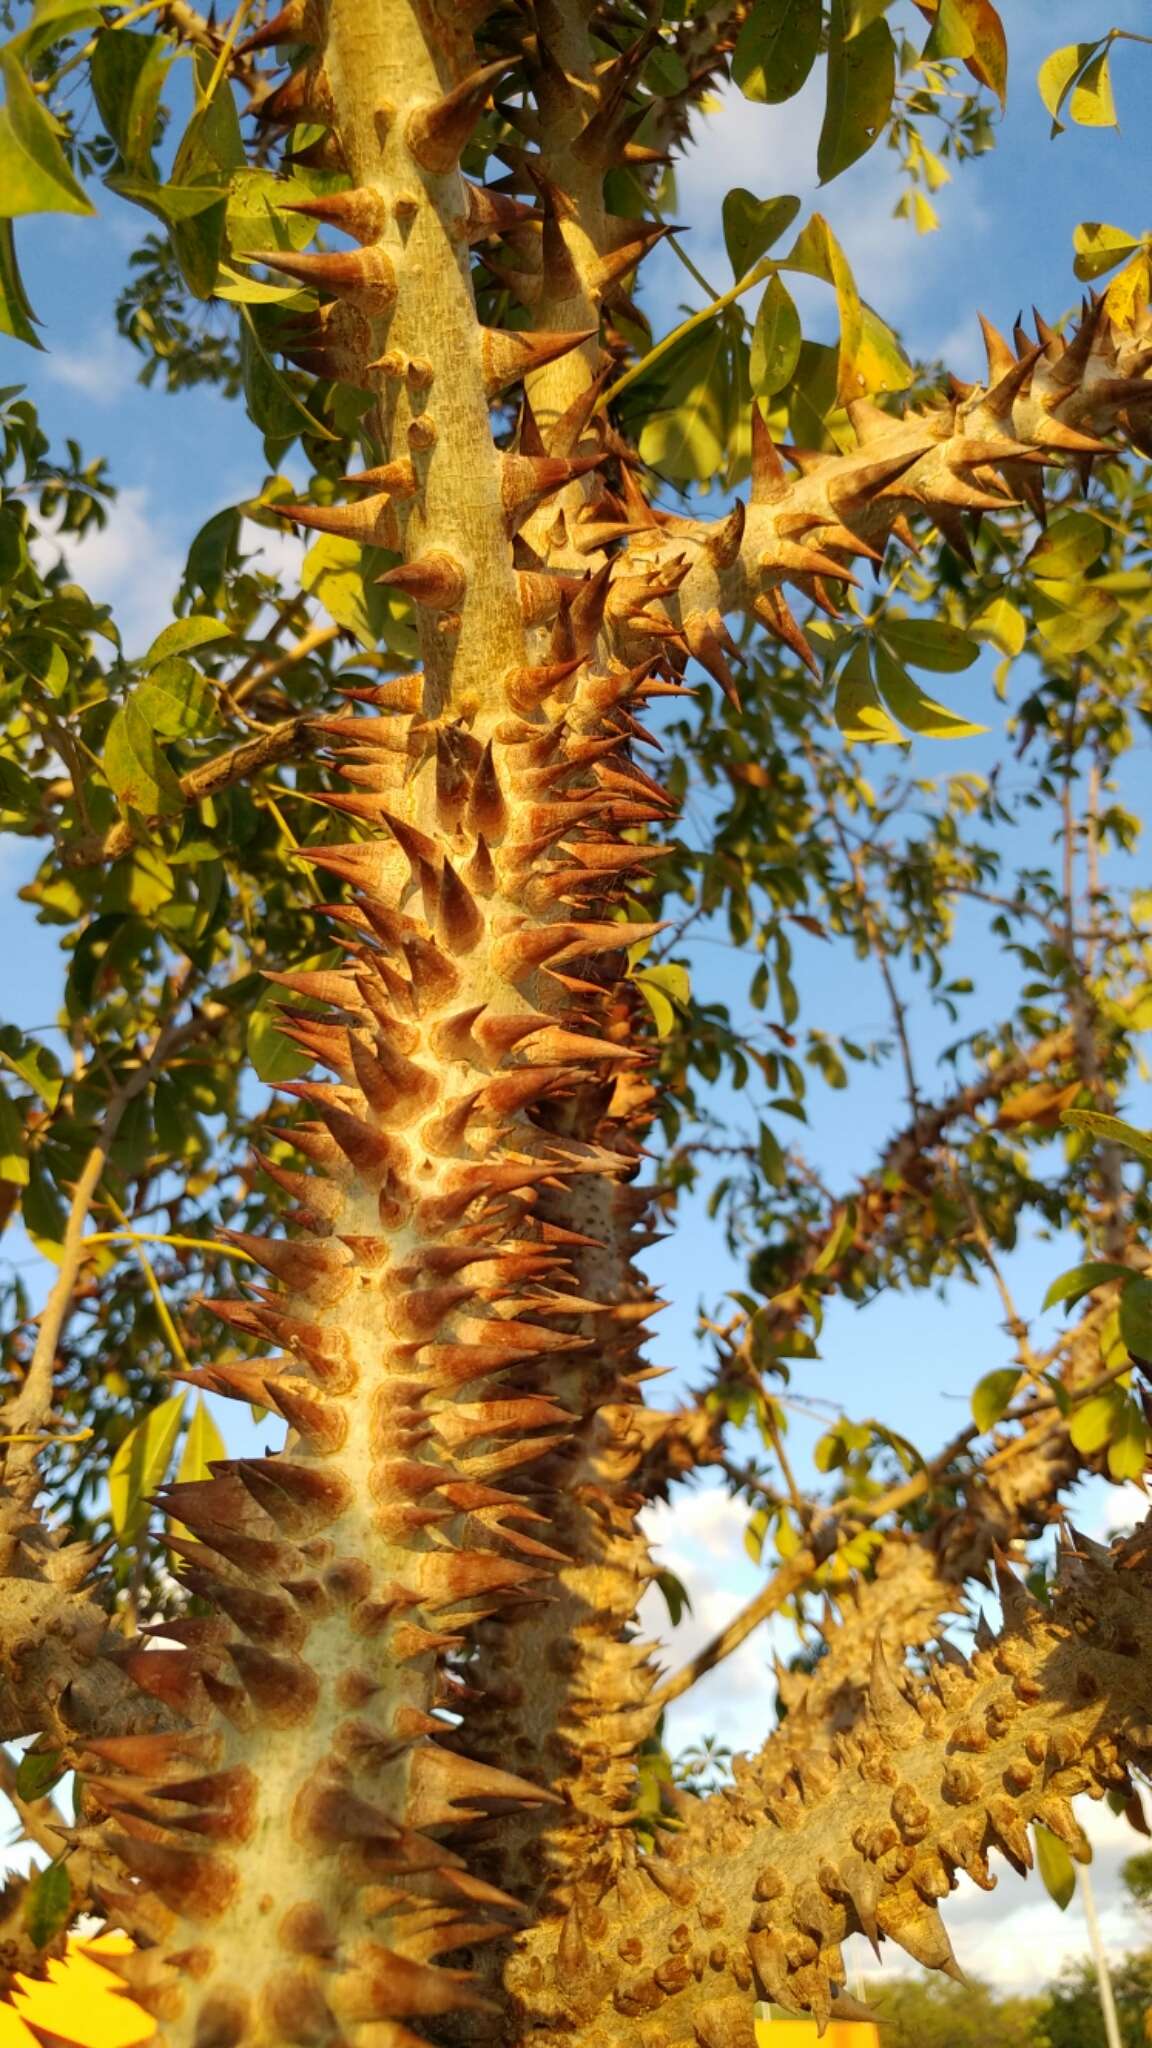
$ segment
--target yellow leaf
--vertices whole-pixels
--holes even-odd
[[[1068,102],[1068,110],[1072,118],[1078,125],[1117,126],[1116,112],[1110,77],[1109,51],[1107,44],[1090,62],[1073,85]]]
[[[1113,326],[1129,329],[1135,326],[1149,300],[1152,282],[1148,250],[1145,245],[1112,281],[1105,291],[1105,304]]]
[[[132,1430],[119,1446],[109,1472],[109,1495],[113,1527],[122,1541],[129,1542],[138,1534],[146,1519],[148,1498],[164,1478],[175,1444],[185,1404],[185,1394],[179,1394],[158,1405]]]
[[[835,701],[835,721],[848,741],[878,744],[906,743],[905,735],[884,710],[872,679],[866,643],[857,642],[840,674]]]
[[[881,696],[891,712],[908,731],[939,739],[957,739],[984,733],[987,727],[964,719],[924,693],[909,674],[880,644],[874,647],[875,673]]]
[[[836,394],[841,405],[858,396],[903,389],[911,382],[912,372],[890,328],[872,309],[861,301],[849,263],[823,215],[815,214],[808,220],[782,266],[816,276],[833,285],[836,294],[840,325],[840,337]]]
[[[1073,243],[1076,253],[1074,274],[1083,281],[1091,280],[1107,272],[1132,254],[1139,246],[1139,238],[1128,231],[1099,221],[1082,222],[1073,230]]]

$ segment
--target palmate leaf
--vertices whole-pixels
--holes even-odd
[[[873,647],[873,661],[877,685],[886,706],[909,732],[937,739],[958,739],[977,735],[989,730],[986,726],[970,721],[955,713],[923,692],[900,662],[896,661],[880,643]]]
[[[1041,98],[1052,119],[1052,137],[1064,132],[1064,123],[1061,117],[1064,112],[1079,126],[1116,126],[1116,112],[1112,93],[1109,63],[1110,37],[1105,37],[1094,41],[1070,44],[1053,51],[1040,67],[1037,82]]]

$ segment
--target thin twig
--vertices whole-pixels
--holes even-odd
[[[305,751],[312,744],[312,719],[301,716],[283,722],[240,742],[237,746],[180,776],[180,787],[185,800],[191,804],[215,796],[245,778],[296,753]],[[65,849],[64,863],[70,869],[112,861],[131,849],[135,836],[131,823],[122,819],[100,838],[88,837]],[[297,657],[284,656],[285,664]]]
[[[41,1442],[52,1412],[55,1366],[61,1333],[70,1309],[79,1271],[93,1241],[85,1234],[89,1213],[124,1114],[131,1103],[148,1086],[157,1070],[200,1020],[176,1021],[181,1000],[189,993],[186,981],[170,1017],[155,1037],[151,1050],[109,1097],[98,1132],[74,1188],[57,1273],[41,1317],[33,1356],[22,1385],[3,1413],[3,1427],[15,1440],[6,1463],[6,1477],[14,1482],[34,1464],[38,1438]]]

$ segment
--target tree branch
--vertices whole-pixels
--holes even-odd
[[[523,2011],[525,2042],[560,2034],[582,2048],[605,2048],[618,2038],[622,2014],[657,2024],[662,2048],[754,2048],[754,1995],[825,2021],[838,2010],[851,2017],[840,1944],[852,1932],[895,1942],[919,1963],[954,1973],[957,1966],[936,1906],[965,1872],[990,1889],[989,1851],[995,1846],[1021,1871],[1032,1862],[1028,1825],[1039,1820],[1083,1859],[1089,1852],[1069,1801],[1126,1785],[1128,1766],[1152,1760],[1152,1566],[1147,1527],[1112,1552],[1064,1553],[1050,1612],[1040,1607],[1009,1572],[1000,1576],[1006,1627],[995,1645],[972,1659],[937,1663],[926,1686],[895,1678],[883,1658],[877,1662],[866,1721],[845,1744],[783,1788],[761,1758],[738,1761],[736,1790],[680,1804],[682,1827],[624,1872],[604,1898],[580,1897],[566,1916],[526,1933],[508,1972],[510,1990]]]
[[[309,749],[314,741],[314,720],[300,715],[243,740],[227,752],[186,772],[179,778],[181,793],[190,805],[216,795],[264,768]],[[105,863],[121,857],[136,842],[133,825],[123,818],[100,837],[90,836],[64,849],[64,865],[71,869]],[[262,674],[263,681],[299,657],[295,650]],[[322,630],[326,639],[334,637],[336,627]]]

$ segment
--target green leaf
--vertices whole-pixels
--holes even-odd
[[[119,152],[126,171],[153,178],[152,151],[161,92],[175,53],[173,43],[159,37],[116,28],[99,35],[89,64],[90,79],[100,115]]]
[[[1061,1911],[1065,1910],[1075,1893],[1076,1881],[1075,1867],[1065,1844],[1041,1824],[1034,1823],[1034,1836],[1037,1868],[1047,1891]]]
[[[1131,1355],[1146,1363],[1152,1362],[1152,1281],[1144,1277],[1129,1277],[1120,1298],[1118,1321],[1121,1338]]]
[[[1101,522],[1087,513],[1074,510],[1062,513],[1051,522],[1027,557],[1028,566],[1033,576],[1049,581],[1059,581],[1077,577],[1097,560],[1107,544],[1108,534]]]
[[[336,624],[353,633],[362,646],[371,650],[375,643],[375,635],[369,613],[363,570],[363,553],[358,543],[343,536],[322,534],[307,552],[300,573],[301,588],[314,594]]]
[[[313,1063],[312,1059],[282,1033],[277,1022],[277,1013],[288,997],[273,989],[264,993],[250,1015],[246,1036],[247,1056],[259,1079],[272,1086],[298,1078],[308,1072]]]
[[[881,620],[877,635],[900,663],[937,672],[960,672],[970,667],[978,658],[979,648],[963,630],[939,620],[911,618],[898,619],[886,614]]]
[[[199,1395],[187,1431],[176,1476],[177,1483],[199,1481],[209,1478],[212,1463],[226,1458],[227,1450],[219,1429],[202,1395]]]
[[[4,1089],[0,1086],[0,1180],[21,1187],[27,1186],[30,1172],[23,1122],[17,1108]]]
[[[661,473],[679,482],[708,481],[724,468],[728,457],[732,407],[731,343],[728,328],[721,319],[714,319],[705,327],[695,330],[666,361],[666,375],[661,391],[660,409],[647,419],[640,434],[639,453],[644,461]]]
[[[818,277],[834,286],[840,325],[837,383],[837,397],[841,405],[861,395],[905,388],[914,375],[890,327],[861,301],[850,265],[823,215],[816,213],[805,224],[781,266]]]
[[[113,173],[105,177],[105,183],[116,195],[142,207],[167,224],[173,225],[190,222],[213,207],[221,207],[226,195],[226,188],[201,185],[193,187],[160,184],[150,179],[127,174]],[[205,291],[199,296],[209,296]]]
[[[1110,1441],[1118,1425],[1124,1397],[1113,1388],[1076,1406],[1069,1420],[1069,1435],[1074,1448],[1086,1454],[1093,1454]]]
[[[813,1449],[813,1460],[818,1471],[825,1473],[843,1467],[847,1461],[848,1447],[839,1428],[827,1432],[817,1441]]]
[[[975,1387],[971,1397],[971,1410],[977,1429],[982,1433],[991,1429],[1006,1412],[1020,1380],[1020,1372],[1013,1367],[990,1372],[982,1377]]]
[[[861,302],[859,337],[853,357],[843,363],[841,388],[844,398],[905,390],[913,381],[914,371],[893,330],[866,302]]]
[[[1097,642],[1122,615],[1121,607],[1107,591],[1095,584],[1085,584],[1078,578],[1063,580],[1038,580],[1033,589],[1033,609],[1037,630],[1051,653],[1067,656],[1082,652]]]
[[[1142,244],[1128,231],[1097,221],[1080,223],[1073,231],[1073,244],[1077,253],[1073,265],[1075,276],[1084,281],[1090,281],[1108,272],[1133,255]]]
[[[691,1601],[687,1590],[680,1579],[667,1568],[657,1573],[655,1582],[665,1600],[670,1622],[673,1627],[677,1626],[684,1615],[692,1612]]]
[[[226,225],[226,199],[233,173],[246,167],[246,155],[230,85],[226,79],[219,81],[211,99],[198,105],[173,159],[171,183],[179,187],[211,189],[214,203],[185,220],[171,223],[170,241],[190,292],[202,299],[210,298],[214,289]],[[196,59],[197,90],[206,92],[215,67],[208,53],[198,51]],[[218,201],[214,195],[224,187]]]
[[[750,360],[750,379],[753,396],[766,398],[785,388],[791,382],[799,357],[802,339],[800,320],[795,304],[779,276],[770,277],[759,307],[752,336]]]
[[[109,783],[119,802],[147,817],[174,814],[183,808],[184,798],[177,778],[158,745],[152,728],[138,701],[138,691],[117,711],[108,730],[103,751],[103,767]]]
[[[0,1027],[0,1059],[38,1094],[50,1111],[56,1108],[63,1085],[59,1064],[54,1054],[42,1047],[33,1039],[25,1038],[15,1026]]]
[[[0,111],[0,215],[7,218],[49,212],[91,214],[95,211],[70,168],[58,138],[58,127],[38,100],[15,54],[10,50],[0,50],[0,68],[6,88],[6,105]]]
[[[971,620],[970,631],[989,640],[1005,654],[1014,658],[1020,654],[1026,642],[1027,628],[1023,614],[1007,598],[999,597],[994,599]]]
[[[230,181],[226,220],[228,245],[235,256],[257,249],[301,249],[315,235],[315,222],[307,216],[286,211],[288,205],[317,197],[317,185],[300,176],[282,176],[265,169],[245,167],[237,170]]]
[[[241,312],[241,330],[245,392],[255,423],[276,439],[299,432],[296,417],[306,425],[310,433],[323,440],[338,442],[340,437],[310,413],[274,362],[260,335],[259,329],[250,309],[243,305]]]
[[[35,333],[36,318],[24,288],[17,261],[14,234],[11,223],[7,218],[0,217],[0,333],[38,349],[45,347]]]
[[[855,644],[840,673],[837,685],[834,710],[835,719],[846,739],[881,744],[904,742],[904,736],[882,706],[872,678],[867,644],[861,641]]]
[[[1107,1453],[1107,1464],[1109,1475],[1118,1484],[1140,1478],[1145,1470],[1148,1454],[1148,1433],[1141,1410],[1131,1397],[1125,1397],[1122,1412],[1114,1429]]]
[[[639,988],[654,1018],[659,1038],[668,1037],[675,1028],[677,1021],[676,1009],[690,1000],[690,978],[687,968],[677,963],[666,963],[643,969],[630,977]]]
[[[71,1882],[66,1864],[60,1860],[49,1865],[30,1879],[23,1903],[24,1924],[30,1940],[36,1948],[46,1948],[66,1926],[72,1914],[72,1893]]]
[[[964,719],[924,693],[904,668],[892,658],[881,644],[877,643],[873,649],[876,680],[882,697],[888,708],[907,730],[924,736],[942,739],[958,739],[986,732],[987,727]]]
[[[129,700],[152,729],[165,739],[204,735],[216,729],[219,722],[216,703],[209,686],[190,662],[178,655],[171,655],[155,667]]]
[[[226,576],[240,561],[241,512],[238,507],[230,506],[213,515],[197,533],[189,548],[184,576],[184,590],[201,592],[211,604],[222,600]]]
[[[29,1749],[21,1758],[16,1772],[15,1791],[21,1799],[32,1801],[46,1796],[63,1775],[64,1767],[59,1750]]]
[[[22,1198],[21,1208],[24,1226],[37,1249],[55,1262],[60,1260],[66,1224],[65,1210],[52,1181],[38,1160],[30,1161],[29,1181]]]
[[[14,41],[22,51],[38,50],[49,43],[57,41],[81,27],[86,27],[101,21],[98,8],[77,4],[77,0],[36,0],[31,24]]]
[[[147,1524],[148,1500],[166,1476],[181,1424],[186,1398],[183,1392],[158,1405],[127,1435],[116,1451],[110,1468],[108,1482],[112,1525],[122,1544],[132,1543]]]
[[[732,78],[747,98],[760,103],[778,104],[794,96],[806,81],[818,51],[822,25],[822,0],[756,0],[737,38],[732,58]]]
[[[844,0],[832,0],[825,115],[817,148],[817,167],[821,185],[829,182],[862,157],[879,138],[891,108],[896,78],[896,47],[887,21],[879,17],[854,37],[847,34]]]
[[[1121,1119],[1096,1111],[1071,1109],[1063,1112],[1061,1122],[1103,1141],[1114,1143],[1131,1152],[1148,1164],[1152,1164],[1152,1133],[1141,1131]]]
[[[1112,1280],[1129,1278],[1132,1269],[1110,1261],[1089,1261],[1080,1264],[1060,1275],[1050,1285],[1044,1297],[1042,1312],[1061,1303],[1068,1309],[1090,1292]]]
[[[725,243],[735,278],[741,279],[765,252],[792,223],[800,209],[800,199],[789,194],[761,201],[745,188],[735,187],[726,194],[721,208]]]
[[[175,620],[158,635],[143,658],[142,666],[150,670],[171,655],[184,654],[193,649],[230,636],[232,629],[222,620],[197,613],[187,618]]]
[[[213,296],[229,303],[248,305],[306,306],[309,302],[308,296],[299,285],[285,285],[255,278],[236,270],[226,262],[221,262]]]

